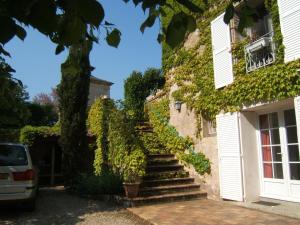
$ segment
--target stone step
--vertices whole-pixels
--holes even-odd
[[[159,180],[163,179],[178,178],[185,178],[189,176],[189,172],[183,170],[181,171],[175,171],[159,172],[155,172],[147,173],[145,177],[143,179],[147,181],[150,180]]]
[[[147,156],[148,158],[148,160],[163,159],[174,159],[175,157],[175,155],[173,154],[151,154]]]
[[[180,171],[184,169],[183,165],[177,164],[173,165],[150,165],[146,167],[146,171],[149,172],[154,172],[158,171],[156,172],[172,171]]]
[[[139,192],[139,196],[144,197],[151,196],[155,196],[164,194],[179,193],[184,192],[197,191],[200,189],[200,185],[198,184],[192,183],[194,184],[188,184],[172,185],[168,185],[152,187],[147,187],[141,188]]]
[[[184,178],[173,178],[167,179],[149,180],[145,180],[141,185],[141,187],[149,187],[165,185],[169,185],[184,184],[189,184],[194,182],[194,178],[188,177]]]
[[[147,165],[151,166],[156,165],[175,165],[179,163],[180,162],[176,159],[172,158],[170,159],[160,159],[152,160],[148,160]]]
[[[138,197],[130,199],[125,197],[122,200],[125,207],[132,207],[142,205],[158,203],[165,202],[170,202],[186,200],[198,199],[205,198],[207,197],[207,193],[199,190],[200,191],[194,191],[177,193],[165,194],[153,196],[142,197]]]

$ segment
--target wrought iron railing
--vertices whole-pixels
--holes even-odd
[[[253,71],[262,67],[264,67],[271,64],[275,62],[275,45],[273,41],[273,31],[262,36],[255,41],[245,46],[246,71],[249,72]]]

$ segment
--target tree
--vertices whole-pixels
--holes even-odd
[[[58,115],[53,105],[49,104],[41,104],[33,102],[34,103],[27,103],[27,107],[30,113],[30,115],[28,119],[26,124],[34,126],[49,126],[53,125],[57,122],[58,118]]]
[[[141,120],[143,119],[144,99],[145,99],[147,94],[145,88],[144,90],[143,76],[141,72],[133,71],[127,79],[125,80],[124,85],[124,96],[125,100],[124,102],[126,110],[127,110],[132,117],[138,119],[136,120]]]
[[[144,120],[144,104],[147,97],[154,92],[163,87],[165,80],[162,74],[160,69],[153,68],[149,68],[142,74],[141,72],[133,71],[130,76],[126,79],[124,83],[125,107],[128,112],[137,120]]]
[[[159,89],[163,88],[163,87],[165,83],[165,79],[160,69],[153,68],[149,68],[144,72],[143,77],[143,81],[145,90],[147,90],[147,95],[146,97],[154,93]]]
[[[85,153],[88,149],[87,144],[86,128],[87,112],[87,106],[89,87],[90,78],[92,67],[90,66],[89,55],[92,48],[92,42],[87,40],[75,45],[70,48],[69,55],[66,61],[61,66],[62,77],[60,85],[58,87],[57,91],[59,98],[60,121],[61,127],[61,135],[60,142],[62,146],[63,154],[63,168],[67,185],[71,185],[74,177],[84,170],[82,166],[82,160],[85,159]]]
[[[6,64],[4,59],[0,57],[0,128],[18,128],[25,125],[27,119],[29,115],[28,110],[26,106],[26,101],[28,98],[28,93],[26,92],[24,87],[20,81],[12,77],[12,73],[15,71],[7,64]]]
[[[33,103],[35,103],[41,105],[49,105],[53,104],[52,98],[51,95],[44,93],[41,93],[37,94],[37,95],[33,97]]]
[[[2,0],[0,3],[0,53],[9,56],[8,52],[4,50],[3,46],[15,36],[24,41],[26,34],[24,26],[31,26],[48,37],[52,42],[57,44],[56,53],[63,51],[65,47],[69,47],[74,44],[78,44],[83,39],[88,38],[93,41],[98,42],[93,33],[100,28],[106,29],[106,40],[109,45],[117,47],[120,41],[121,33],[114,25],[104,20],[105,13],[101,3],[96,0]],[[142,9],[148,13],[146,20],[141,25],[140,29],[143,33],[147,27],[151,27],[157,19],[168,16],[165,12],[166,8],[174,11],[174,14],[169,23],[165,28],[160,31],[157,38],[159,42],[165,39],[168,44],[172,47],[176,46],[184,40],[187,32],[192,31],[196,29],[196,24],[194,14],[201,14],[207,10],[211,2],[207,0],[142,0],[122,0],[125,2],[133,2],[136,6],[141,5]],[[241,6],[241,10],[237,12],[234,7],[234,4],[243,0],[231,0],[228,4],[225,17],[225,22],[229,23],[230,19],[235,15],[240,16],[239,28],[240,30],[252,24],[255,18],[260,13],[246,3]]]

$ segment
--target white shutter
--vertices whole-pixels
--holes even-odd
[[[298,143],[300,143],[300,96],[296,97],[294,100],[294,104],[296,119],[297,129],[298,139]]]
[[[233,71],[232,64],[231,45],[230,30],[229,25],[225,24],[223,20],[225,12],[221,15],[211,22],[211,30],[212,40],[213,52],[214,74],[215,88],[220,88],[225,86],[233,82]]]
[[[281,32],[282,30],[283,39],[283,43],[285,47],[285,62],[287,62],[295,60],[299,58],[300,58],[300,34],[299,30],[300,18],[300,1],[298,0],[278,0],[278,4],[280,16]]]
[[[220,181],[221,198],[239,201],[243,201],[243,190],[241,162],[240,140],[239,121],[239,117],[238,113],[228,113],[224,114],[217,115],[217,136],[219,159]]]

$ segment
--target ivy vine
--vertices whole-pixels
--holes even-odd
[[[235,60],[234,67],[234,82],[226,87],[219,89],[215,89],[214,82],[214,78],[210,22],[224,11],[228,2],[219,0],[217,7],[212,7],[204,13],[202,17],[198,18],[197,27],[200,31],[200,37],[199,42],[194,48],[187,50],[182,47],[172,50],[166,47],[163,51],[163,68],[170,86],[176,83],[180,88],[171,94],[175,99],[184,101],[188,107],[194,109],[197,113],[199,117],[201,116],[208,120],[214,120],[216,115],[223,111],[239,111],[245,105],[269,101],[279,100],[297,96],[300,92],[300,80],[297,70],[300,66],[300,59],[286,64],[283,63],[284,53],[277,2],[276,0],[266,0],[265,5],[271,15],[274,29],[274,39],[276,47],[276,60],[274,64],[263,68],[258,69],[250,73],[246,73],[244,50],[245,44],[249,43],[249,39],[246,38],[240,42],[233,44],[232,49],[232,54]],[[203,50],[201,54],[198,52],[200,46]]]

